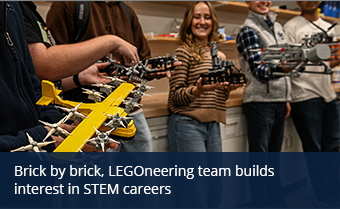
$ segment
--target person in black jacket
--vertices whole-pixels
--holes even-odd
[[[35,141],[40,142],[44,139],[50,129],[42,125],[39,120],[45,121],[51,123],[56,123],[63,117],[54,106],[49,105],[45,107],[36,105],[37,100],[41,97],[41,85],[39,80],[36,75],[35,70],[25,38],[25,29],[22,14],[19,6],[17,2],[0,2],[0,30],[2,35],[0,35],[0,101],[0,151],[6,152],[29,144],[26,134],[27,132]],[[63,139],[59,137],[52,136],[47,139],[48,141],[55,140],[57,142],[46,147],[46,151],[53,151]],[[70,131],[75,127],[67,124],[63,126]],[[93,146],[87,151],[96,150]]]

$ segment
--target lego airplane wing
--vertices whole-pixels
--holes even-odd
[[[88,116],[88,118],[86,118],[72,131],[72,135],[68,136],[54,151],[55,152],[77,152],[84,146],[84,142],[91,138],[95,133],[95,129],[93,127],[99,128],[104,121],[106,120],[106,116],[104,115],[96,114],[96,112],[92,111]]]

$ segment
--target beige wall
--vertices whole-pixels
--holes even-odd
[[[151,32],[155,34],[165,34],[170,32],[171,28],[171,24],[175,17],[178,21],[182,21],[186,7],[184,6],[164,4],[155,2],[141,1],[129,1],[125,2],[132,7],[137,14],[143,29],[144,33]],[[217,11],[217,14],[220,26],[225,26],[225,30],[226,34],[233,35],[238,32],[238,28],[246,18],[247,14],[233,13]],[[177,46],[175,43],[157,42],[148,42],[152,51],[152,56],[165,56],[167,52],[171,55]],[[168,92],[168,79],[162,79],[160,80],[155,80],[148,83],[148,84],[157,88],[147,91],[151,94],[160,94]],[[39,13],[40,13],[44,19],[52,2],[44,2],[38,1],[36,2]],[[234,60],[238,67],[238,62],[236,49],[233,45],[228,47],[233,50],[224,50],[228,60]],[[288,5],[289,10],[296,8],[296,2],[276,1],[278,2],[273,2],[273,5]],[[277,20],[283,24],[286,20],[285,19],[281,20]]]
[[[181,22],[186,8],[183,6],[163,4],[147,1],[127,1],[126,3],[132,7],[136,12],[142,25],[144,32],[165,33],[169,33],[171,28],[172,21],[176,18]],[[220,26],[226,26],[226,34],[231,34],[244,20],[246,18],[246,14],[230,13],[218,11],[217,14]],[[50,1],[34,1],[37,5],[39,13],[45,18],[51,3]],[[288,9],[292,9],[293,10],[298,9],[297,5],[295,1],[274,1],[271,5],[287,5]],[[283,23],[287,20],[279,20],[279,22]]]

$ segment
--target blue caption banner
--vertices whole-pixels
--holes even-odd
[[[72,208],[172,208],[244,208],[261,207],[280,208],[284,207],[303,208],[340,207],[339,153],[0,153],[4,165],[0,173],[2,181],[1,189],[1,208],[49,208],[53,207]]]

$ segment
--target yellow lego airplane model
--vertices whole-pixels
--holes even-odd
[[[77,107],[77,111],[87,116],[71,133],[53,152],[79,152],[89,139],[96,133],[96,129],[103,131],[107,131],[110,129],[101,125],[109,118],[107,115],[113,115],[120,114],[120,116],[124,117],[128,114],[123,109],[118,107],[121,103],[135,87],[133,84],[127,83],[123,83],[118,87],[104,100],[100,103],[82,103],[65,100],[63,100],[58,96],[62,90],[57,90],[52,82],[44,80],[42,82],[42,96],[36,104],[43,106],[46,106],[50,104],[54,104],[63,106],[67,108],[73,108]],[[132,119],[128,124],[126,128],[119,127],[110,134],[112,134],[121,138],[132,138],[135,134],[136,129]]]

